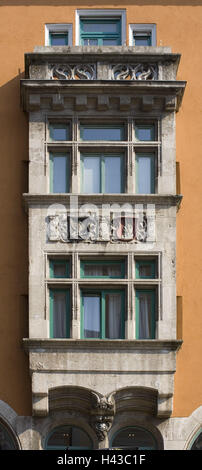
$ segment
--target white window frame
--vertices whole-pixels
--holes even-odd
[[[156,46],[156,24],[129,24],[129,46],[134,46],[133,41],[133,36],[134,32],[143,33],[150,33],[151,35],[151,46],[149,46],[147,47]]]
[[[54,32],[61,33],[68,33],[68,46],[72,46],[72,24],[63,23],[65,24],[63,24],[59,23],[57,24],[45,24],[45,46],[49,46],[50,44],[50,39],[49,41],[50,35],[50,33],[56,33]]]
[[[80,21],[81,17],[89,18],[94,17],[98,19],[101,18],[107,19],[111,17],[119,19],[120,17],[121,21],[121,45],[125,45],[126,43],[126,10],[108,9],[104,9],[96,10],[88,9],[82,10],[84,9],[78,9],[75,14],[76,18],[76,41],[75,45],[77,46],[80,45]]]

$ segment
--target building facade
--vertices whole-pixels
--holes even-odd
[[[45,5],[27,1],[22,6],[8,5],[2,9],[5,20],[10,11],[10,26],[19,13],[27,16],[27,22],[21,27],[22,43],[18,49],[22,54],[19,65],[24,61],[24,72],[7,88],[2,86],[2,96],[13,98],[8,107],[19,134],[13,137],[18,157],[13,166],[6,164],[5,173],[17,182],[3,209],[6,230],[10,222],[9,209],[13,215],[12,203],[17,193],[16,237],[12,247],[19,250],[14,264],[6,262],[6,252],[10,258],[10,242],[7,238],[2,264],[3,281],[1,293],[10,273],[14,287],[10,302],[2,311],[2,320],[8,310],[8,315],[2,325],[2,337],[6,337],[12,324],[12,333],[9,342],[1,345],[2,357],[8,358],[8,368],[0,398],[0,444],[2,449],[96,449],[100,448],[173,449],[202,449],[202,424],[201,379],[198,373],[201,342],[200,292],[196,295],[194,284],[200,279],[198,261],[200,218],[196,227],[186,221],[194,219],[191,207],[198,211],[200,161],[198,156],[199,140],[198,123],[193,124],[190,114],[197,120],[199,105],[194,100],[195,77],[190,79],[186,68],[190,50],[188,45],[180,47],[188,11],[195,23],[196,36],[200,23],[191,1],[187,3],[179,34],[175,29],[182,11],[178,1],[174,6],[161,4],[161,13],[152,1],[146,6],[107,7],[102,3],[95,9],[89,6]],[[187,237],[196,237],[196,250],[189,254]],[[171,11],[174,19],[173,29],[163,32]],[[186,131],[191,123],[195,135],[194,142],[187,140]],[[5,117],[6,135],[11,126],[8,109]],[[18,298],[16,318],[11,307],[13,299]],[[189,168],[190,148],[197,164]],[[2,139],[6,154],[10,155],[8,139]],[[34,25],[32,41],[30,41],[30,14]],[[195,273],[190,282],[188,266],[194,268]],[[17,267],[20,263],[20,276],[16,281]],[[27,53],[26,36],[32,49]],[[16,89],[20,95],[20,104],[16,98]],[[186,182],[190,169],[190,183]],[[2,370],[7,371],[3,359]],[[193,60],[199,57],[194,51]]]

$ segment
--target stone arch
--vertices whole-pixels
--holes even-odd
[[[5,402],[2,400],[0,400],[0,446],[1,450],[16,450],[21,449],[20,441],[19,440],[17,435],[15,431],[15,426],[17,415],[13,409]]]

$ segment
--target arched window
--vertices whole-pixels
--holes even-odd
[[[158,448],[156,441],[152,434],[148,431],[143,428],[135,426],[133,428],[132,426],[120,430],[112,439],[111,446],[113,448],[125,449],[144,450],[154,450]]]
[[[78,449],[92,449],[92,442],[90,438],[86,432],[79,428],[74,426],[66,425],[61,427],[55,428],[48,437],[46,443],[46,450],[57,450]]]
[[[16,445],[12,436],[8,429],[1,423],[0,424],[0,450],[14,450],[16,449]]]
[[[194,439],[194,443],[192,440],[192,444],[190,448],[192,450],[202,450],[202,431],[200,428],[200,430],[197,434]]]

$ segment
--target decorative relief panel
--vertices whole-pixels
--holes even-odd
[[[108,77],[112,80],[132,80],[130,81],[139,80],[158,80],[158,68],[157,64],[141,63],[135,64],[117,64],[113,66],[108,65]],[[50,78],[53,80],[97,80],[97,69],[96,64],[58,64],[56,65],[52,65],[50,71]]]
[[[100,217],[92,216],[76,218],[72,217],[71,218],[64,214],[57,215],[50,215],[47,219],[47,237],[49,241],[56,242],[62,242],[81,241],[93,243],[94,242],[106,242],[108,241],[112,243],[121,242],[133,242],[137,243],[142,242],[146,242],[149,234],[150,240],[151,242],[151,224],[148,224],[148,219],[144,213],[141,217],[134,218],[124,217]]]
[[[118,64],[112,67],[112,80],[157,80],[158,78],[158,68],[156,64],[150,64],[146,63],[144,64],[138,63],[140,64]]]
[[[60,64],[52,66],[51,71],[51,76],[50,78],[54,80],[95,80],[96,78],[96,68],[95,64],[76,64],[78,65],[72,64]]]

